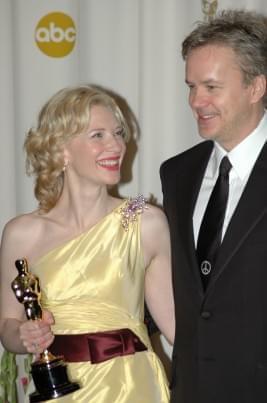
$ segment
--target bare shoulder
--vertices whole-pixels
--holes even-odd
[[[144,230],[151,231],[159,230],[161,229],[168,228],[167,220],[165,214],[162,209],[153,205],[149,204],[147,204],[143,214],[142,223]]]
[[[141,234],[144,245],[150,245],[157,248],[160,243],[165,242],[165,239],[169,237],[169,229],[167,220],[165,214],[161,208],[148,204],[146,209],[145,209],[142,217],[141,226]]]
[[[29,251],[34,248],[35,237],[38,221],[33,213],[21,215],[10,220],[5,226],[2,235],[0,250],[0,272],[2,284],[9,284],[15,277],[17,273],[14,263],[17,259],[25,257],[28,258]]]
[[[145,261],[145,265],[148,266],[152,260],[157,256],[165,255],[169,253],[169,247],[170,243],[169,238],[169,229],[167,220],[165,214],[161,208],[148,204],[143,214],[141,224],[141,237],[144,255]]]
[[[4,244],[10,244],[19,251],[21,249],[25,249],[25,246],[29,247],[30,244],[34,242],[38,233],[40,230],[41,221],[38,216],[35,212],[32,213],[24,214],[16,217],[7,222],[3,230],[2,237],[1,246],[4,246]]]
[[[17,238],[27,235],[27,233],[32,233],[33,230],[37,229],[38,226],[40,221],[37,217],[35,213],[34,212],[32,213],[24,214],[13,218],[9,221],[6,224],[3,231],[3,235],[5,236]]]

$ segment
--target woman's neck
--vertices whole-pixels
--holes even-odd
[[[96,223],[112,209],[113,198],[108,193],[106,187],[100,187],[88,190],[80,189],[82,190],[76,189],[74,192],[66,187],[63,191],[59,200],[55,207],[51,211],[51,215],[58,218],[61,222],[66,222],[69,226],[81,231]]]

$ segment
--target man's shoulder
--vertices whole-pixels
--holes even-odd
[[[170,165],[177,164],[190,161],[190,159],[202,154],[203,153],[207,152],[213,148],[213,144],[215,144],[211,141],[205,141],[200,143],[199,143],[184,151],[166,160],[162,163],[162,167]]]
[[[193,165],[195,160],[202,159],[206,154],[211,152],[214,143],[211,141],[205,141],[200,143],[199,143],[188,149],[168,159],[162,163],[160,167],[161,173],[166,170],[170,171],[170,170],[174,171],[177,169],[188,169],[192,165]]]

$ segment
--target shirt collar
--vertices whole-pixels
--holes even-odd
[[[221,161],[224,156],[227,155],[232,165],[233,169],[236,173],[238,177],[242,180],[249,174],[253,167],[258,157],[263,146],[267,139],[267,114],[266,111],[263,117],[254,131],[228,153],[216,142],[214,144],[214,149],[211,156],[210,163],[207,168],[207,172],[206,173],[208,177],[216,177],[219,167]]]

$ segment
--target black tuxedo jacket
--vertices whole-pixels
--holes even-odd
[[[176,334],[173,352],[173,369],[171,385],[171,403],[267,403],[267,144],[263,147],[227,229],[211,279],[206,292],[203,291],[195,250],[192,218],[195,204],[208,161],[213,148],[213,142],[206,141],[163,163],[160,170],[164,200],[164,208],[168,218],[171,235],[174,294],[176,310]]]

